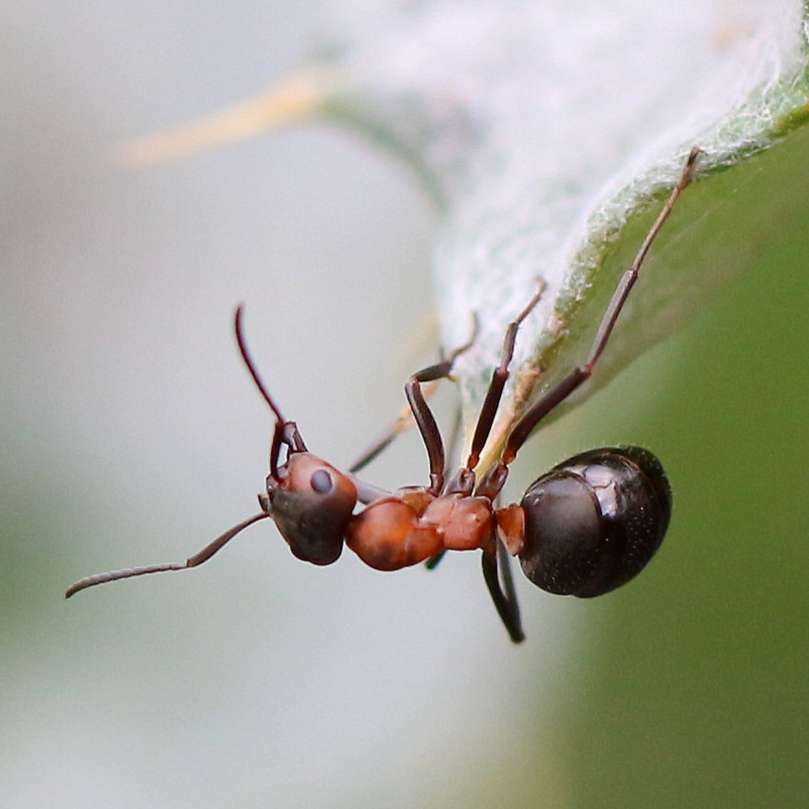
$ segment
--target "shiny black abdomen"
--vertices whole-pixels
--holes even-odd
[[[635,577],[650,560],[663,540],[671,515],[671,491],[660,463],[652,453],[637,447],[594,449],[573,457],[555,467],[532,484],[521,501],[525,516],[525,545],[519,557],[527,578],[550,593],[592,597],[609,592]]]

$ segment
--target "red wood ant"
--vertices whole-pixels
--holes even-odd
[[[319,565],[329,565],[340,557],[344,542],[368,565],[379,570],[396,570],[423,562],[433,567],[447,550],[482,550],[483,575],[497,610],[513,642],[524,640],[507,554],[518,556],[527,578],[547,592],[589,597],[605,594],[630,580],[644,568],[661,544],[671,516],[671,492],[660,462],[650,452],[636,447],[603,448],[581,453],[554,467],[531,484],[519,503],[497,509],[495,501],[506,483],[509,467],[536,424],[589,378],[608,341],[650,247],[682,191],[690,183],[699,150],[693,149],[667,202],[643,242],[631,268],[623,274],[603,316],[588,357],[526,410],[509,434],[499,460],[478,481],[474,472],[491,430],[507,378],[519,326],[540,298],[538,291],[507,329],[499,365],[495,370],[477,422],[466,464],[446,480],[442,437],[422,390],[422,384],[448,377],[456,357],[472,343],[457,349],[448,359],[415,373],[406,384],[406,396],[429,456],[430,485],[407,486],[391,494],[368,484],[354,475],[393,439],[393,432],[367,452],[345,473],[308,451],[296,423],[285,419],[260,378],[245,344],[241,306],[236,310],[235,331],[240,354],[258,389],[275,416],[265,491],[259,495],[260,512],[228,530],[184,563],[141,567],[108,572],[82,579],[67,589],[66,598],[90,586],[150,573],[189,569],[204,563],[242,530],[260,520],[271,518],[297,558]],[[287,450],[285,462],[279,465],[282,444]],[[367,507],[355,515],[358,501]]]

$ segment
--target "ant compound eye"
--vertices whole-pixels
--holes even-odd
[[[323,469],[319,469],[312,474],[310,481],[311,488],[316,492],[323,494],[328,493],[333,487],[333,482],[329,473]]]
[[[357,501],[357,492],[352,480],[321,459],[306,452],[291,453],[287,462],[288,476],[271,490],[271,516],[294,555],[300,559],[319,565],[329,565],[341,555],[345,532]]]

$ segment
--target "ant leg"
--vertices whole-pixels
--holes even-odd
[[[347,470],[354,475],[378,457],[395,439],[399,435],[411,428],[415,421],[414,412],[409,404],[403,407],[393,421],[354,461]],[[450,356],[450,365],[464,351],[468,349],[473,344],[477,331],[477,317],[475,316],[473,335],[469,341],[459,348],[454,350]],[[422,393],[425,399],[433,395],[437,387],[437,380],[424,386]],[[442,363],[444,361],[442,351]]]
[[[496,476],[501,488],[505,480],[505,467],[513,461],[522,445],[539,422],[590,377],[597,362],[604,350],[629,294],[637,279],[644,260],[653,242],[682,192],[690,183],[700,150],[694,147],[688,156],[680,177],[663,208],[645,238],[629,270],[624,273],[618,283],[600,324],[586,362],[575,368],[555,386],[545,393],[522,417],[513,428],[508,438],[500,462],[490,470],[492,481]]]
[[[546,284],[541,280],[538,290],[528,303],[515,319],[508,325],[504,339],[500,363],[495,369],[483,404],[479,415],[466,466],[470,472],[477,466],[480,454],[489,436],[503,392],[505,384],[509,377],[509,366],[513,355],[517,333],[521,324],[534,308],[540,300]]]
[[[504,591],[507,598],[512,605],[516,618],[517,623],[520,624],[520,619],[519,606],[516,593],[511,565],[511,558],[504,544],[498,538],[497,543],[497,551]]]
[[[462,418],[462,412],[459,406],[456,411],[455,419],[453,425],[449,445],[449,456],[450,460],[448,466],[452,463],[456,455],[456,451],[461,432]],[[424,564],[428,570],[434,570],[444,557],[446,553],[446,549],[444,549],[428,559]],[[445,467],[445,476],[448,470]]]
[[[447,551],[443,549],[425,561],[424,565],[427,570],[432,570],[436,569],[444,557]]]
[[[484,578],[497,611],[506,628],[511,639],[515,644],[523,641],[525,637],[521,624],[519,609],[514,592],[510,569],[507,564],[502,567],[505,592],[501,589],[498,571],[498,556],[502,559],[499,541],[495,540],[495,544],[483,549],[482,560],[482,567]]]
[[[494,536],[493,541],[495,549],[493,553],[490,546],[484,547],[482,560],[484,577],[496,608],[513,642],[518,643],[525,639],[521,623],[520,611],[512,574],[510,557],[507,550],[501,541]],[[495,497],[494,506],[499,504],[500,494]]]
[[[409,405],[404,405],[393,421],[363,452],[351,465],[348,470],[351,474],[355,474],[360,471],[379,456],[395,439],[398,435],[408,430],[414,423],[413,413]],[[437,386],[435,383],[425,388],[424,394],[426,398],[432,395]]]
[[[467,343],[454,350],[446,360],[417,372],[410,377],[405,387],[405,394],[428,453],[430,468],[430,492],[438,496],[443,487],[445,463],[444,448],[440,432],[434,417],[424,398],[421,384],[449,377],[455,360],[474,343],[478,329],[478,319],[475,314],[473,332]]]

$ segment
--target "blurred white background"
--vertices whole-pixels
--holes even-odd
[[[503,784],[516,773],[549,798],[565,778],[551,750],[538,762],[535,745],[514,745],[551,727],[554,688],[568,664],[552,599],[521,584],[529,642],[518,650],[509,645],[480,578],[478,554],[456,555],[433,575],[417,569],[389,576],[364,569],[348,551],[335,567],[319,569],[295,561],[271,525],[254,527],[201,570],[112,585],[63,602],[63,588],[77,577],[116,567],[184,559],[216,534],[255,510],[255,494],[262,487],[271,420],[238,360],[230,327],[234,305],[246,301],[249,343],[284,411],[299,422],[310,448],[344,465],[400,406],[405,375],[434,356],[420,336],[431,313],[430,244],[436,218],[414,177],[350,135],[317,126],[288,129],[245,144],[147,170],[124,172],[106,159],[111,148],[132,137],[175,124],[260,90],[296,66],[316,42],[320,4],[165,2],[7,5],[3,10],[2,239],[2,556],[0,806],[27,809],[57,799],[61,807],[343,806],[410,807],[436,803],[495,805]],[[386,486],[422,481],[427,470],[423,449],[411,435],[367,476]]]
[[[518,580],[528,641],[513,648],[488,600],[476,554],[456,554],[432,575],[419,568],[386,575],[362,567],[350,552],[324,570],[295,561],[272,526],[258,524],[199,570],[118,583],[63,601],[64,587],[81,576],[122,566],[181,560],[253,510],[264,479],[271,418],[238,360],[230,325],[234,306],[244,300],[251,349],[285,412],[298,421],[311,449],[345,465],[401,406],[404,378],[433,359],[431,245],[439,221],[414,177],[356,137],[321,125],[304,126],[148,170],[122,171],[107,159],[115,146],[264,90],[320,46],[324,14],[340,17],[342,3],[104,3],[32,3],[3,7],[0,49],[3,284],[0,294],[0,728],[0,809],[189,807],[593,807],[599,809],[804,806],[808,670],[803,615],[807,613],[806,422],[806,228],[798,213],[776,219],[763,199],[751,199],[750,218],[761,232],[761,264],[682,334],[653,350],[581,407],[531,441],[516,464],[508,490],[514,497],[549,464],[586,447],[625,442],[649,446],[663,459],[675,489],[674,521],[659,557],[637,582],[602,600],[556,599]],[[411,433],[368,471],[384,487],[426,480],[426,452]],[[447,385],[438,412],[447,422],[455,392]],[[796,169],[783,194],[798,196],[805,178]],[[758,171],[778,169],[776,149],[761,158]]]

